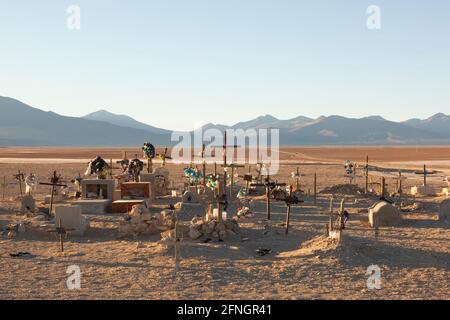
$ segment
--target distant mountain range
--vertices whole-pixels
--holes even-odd
[[[138,121],[126,115],[117,115],[104,110],[98,111],[79,118],[63,116],[52,112],[48,112],[32,107],[14,99],[0,96],[0,146],[139,146],[148,140],[156,145],[171,145],[170,138],[171,131],[155,127]],[[402,122],[389,121],[379,116],[373,116],[356,119],[339,116],[324,116],[314,119],[301,116],[286,120],[280,120],[270,115],[261,116],[253,120],[237,123],[232,126],[217,124],[206,124],[202,129],[215,128],[223,131],[228,128],[254,129],[276,128],[280,129],[280,144],[285,145],[349,145],[353,144],[364,145],[450,144],[450,116],[440,113],[424,120],[413,119]]]

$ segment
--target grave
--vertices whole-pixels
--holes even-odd
[[[34,198],[30,195],[26,195],[22,198],[21,203],[21,207],[20,212],[24,214],[25,213],[29,212],[34,213],[36,208],[36,206]]]
[[[113,200],[113,193],[116,188],[117,183],[116,180],[110,179],[85,179],[81,181],[82,195],[81,193],[83,199],[106,199]]]
[[[65,229],[72,229],[71,234],[75,235],[82,236],[89,226],[87,219],[82,215],[82,209],[78,206],[56,206],[55,213],[55,221],[61,221],[61,227]]]
[[[386,226],[394,226],[398,224],[401,220],[401,214],[398,208],[389,203],[384,201],[380,201],[369,208],[368,216],[371,227],[376,228]]]
[[[122,200],[150,199],[150,188],[151,184],[148,182],[128,182],[126,183],[122,183],[121,186],[121,196]]]
[[[81,181],[81,199],[72,202],[81,208],[83,214],[92,213],[106,213],[111,212],[112,206],[112,202],[114,198],[114,191],[116,188],[117,184],[116,180],[110,179],[85,179]]]
[[[151,199],[151,183],[147,182],[129,182],[121,184],[121,199],[115,200],[112,204],[112,212],[117,213],[124,213],[128,212],[136,205],[143,205],[147,207],[151,204],[150,197]]]
[[[432,196],[436,195],[436,191],[431,186],[427,185],[423,185],[419,186],[415,186],[411,188],[411,194],[415,196]]]
[[[154,185],[155,196],[164,196],[168,195],[169,185],[169,171],[163,167],[159,167],[154,170],[154,181],[155,187]]]

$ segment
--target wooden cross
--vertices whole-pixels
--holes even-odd
[[[53,205],[53,201],[54,195],[56,191],[56,187],[58,186],[67,187],[67,185],[63,184],[59,184],[60,179],[61,177],[56,174],[56,171],[54,171],[53,175],[50,179],[50,183],[46,183],[42,182],[38,183],[41,185],[47,185],[52,186],[51,193],[50,205],[49,210],[49,217],[52,213]]]
[[[436,173],[436,171],[427,171],[427,168],[425,164],[424,163],[423,170],[424,171],[415,171],[415,174],[422,175],[423,175],[423,185],[426,186],[427,184],[427,176]]]
[[[3,177],[2,188],[2,197],[3,201],[5,198],[5,194],[6,188],[8,185],[8,183],[6,181],[6,176]]]
[[[218,189],[217,201],[218,213],[218,222],[222,222],[223,218],[222,216],[222,212],[227,209],[228,204],[225,185],[226,181],[226,171],[223,176],[223,182],[219,182]]]
[[[403,192],[403,180],[406,180],[407,178],[403,176],[401,170],[399,170],[397,179],[396,177],[395,179],[397,180],[397,193],[401,196]]]
[[[18,181],[20,192],[21,197],[23,197],[22,184],[22,183],[24,180],[24,174],[19,170],[18,169],[18,174],[15,174],[14,176],[17,181],[18,179]]]
[[[206,145],[204,144],[202,144],[202,149],[201,153],[202,161],[203,181],[203,185],[206,189],[206,164],[205,153]]]
[[[286,196],[285,200],[287,208],[286,221],[286,225],[285,234],[288,234],[289,230],[289,226],[291,210],[291,206],[299,203],[303,203],[304,202],[303,200],[299,200],[295,195],[294,196],[292,190],[293,188],[291,184],[289,191],[289,195],[287,196]]]
[[[168,160],[172,159],[171,157],[167,155],[168,150],[167,146],[164,150],[164,153],[160,154],[158,154],[158,156],[162,161],[161,167],[165,167],[166,161],[167,158]]]
[[[60,251],[63,252],[64,252],[64,239],[67,233],[68,232],[76,230],[74,229],[64,229],[66,228],[62,227],[61,218],[59,218],[58,222],[58,226],[53,230],[47,231],[50,232],[54,232],[58,234],[59,235]]]
[[[223,165],[225,171],[224,174],[226,176],[226,168],[231,168],[231,174],[230,183],[231,183],[230,187],[230,191],[229,194],[231,200],[233,197],[234,191],[233,193],[234,179],[234,172],[235,168],[242,168],[246,166],[242,165],[234,164],[229,164],[227,165]],[[225,184],[226,182],[226,178],[225,179]],[[226,184],[225,187],[226,189]]]
[[[266,189],[266,201],[267,219],[271,221],[271,206],[270,208],[271,189],[273,189],[278,186],[286,186],[286,183],[279,183],[271,181],[269,176],[268,174],[264,180],[264,183],[254,183],[250,185],[255,187],[260,186],[264,186]]]

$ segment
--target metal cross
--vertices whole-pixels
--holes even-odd
[[[54,171],[53,175],[50,179],[50,183],[46,183],[42,182],[38,183],[41,185],[47,185],[52,186],[51,193],[50,205],[49,210],[49,216],[52,214],[53,204],[54,195],[56,191],[56,187],[58,186],[67,187],[67,185],[65,184],[60,184],[59,182],[61,178],[61,177],[56,174],[56,171]]]
[[[58,234],[59,235],[60,249],[61,252],[64,252],[64,239],[67,233],[68,232],[76,230],[74,229],[64,229],[66,228],[62,227],[61,218],[59,218],[58,222],[58,226],[53,230],[47,231],[50,232],[54,232]]]

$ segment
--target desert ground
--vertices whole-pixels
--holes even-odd
[[[142,151],[138,148],[0,148],[0,286],[0,299],[277,299],[450,299],[450,231],[448,222],[438,220],[438,206],[445,196],[413,196],[407,193],[411,187],[422,184],[422,176],[414,173],[426,164],[428,169],[438,171],[427,179],[429,185],[439,191],[446,186],[445,177],[450,175],[450,147],[294,147],[280,149],[280,171],[274,179],[291,184],[291,173],[299,167],[303,203],[292,206],[289,233],[285,235],[286,203],[272,200],[272,220],[266,220],[265,197],[257,196],[232,201],[228,211],[234,214],[239,207],[248,206],[255,216],[239,218],[240,232],[221,241],[183,238],[180,243],[180,262],[175,264],[173,242],[162,240],[160,234],[120,238],[117,229],[124,214],[89,214],[90,229],[83,236],[67,235],[64,252],[59,252],[59,243],[56,234],[33,229],[9,238],[6,226],[29,219],[20,212],[20,189],[14,176],[19,170],[25,174],[34,173],[43,181],[48,181],[55,169],[75,191],[71,180],[86,170],[87,162],[98,154],[106,160],[122,158],[124,150],[130,158]],[[377,182],[385,176],[388,193],[394,193],[399,169],[404,176],[402,198],[392,194],[392,199],[402,210],[402,221],[396,226],[382,227],[376,232],[369,226],[367,209],[379,199]],[[340,244],[332,243],[324,236],[329,217],[330,199],[334,196],[334,213],[343,197],[350,216]],[[361,167],[357,167],[355,186],[349,191],[332,187],[350,183],[344,172],[344,160],[350,160],[362,166],[367,154],[370,162],[370,193],[357,192],[358,187],[363,190],[365,181]],[[174,190],[181,190],[184,184],[183,164],[166,163]],[[81,290],[67,289],[67,267],[77,264],[81,270]],[[376,264],[381,270],[381,289],[369,289],[367,268]],[[151,210],[156,213],[169,205],[181,201],[181,196],[167,196],[154,200]],[[48,207],[42,201],[50,192],[50,186],[40,186],[33,194],[40,208]],[[317,174],[316,204],[313,194],[313,174]],[[255,253],[260,248],[270,249],[271,253],[261,256]],[[25,257],[12,257],[10,253],[29,252]],[[236,186],[244,186],[243,180],[237,177]],[[240,176],[248,171],[246,167],[238,170]],[[212,173],[212,165],[207,165],[207,171]],[[182,222],[189,226],[190,218]],[[205,206],[208,199],[201,198]]]

